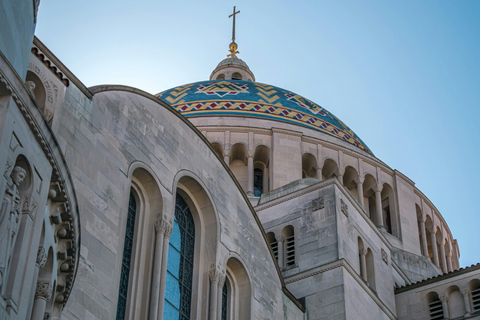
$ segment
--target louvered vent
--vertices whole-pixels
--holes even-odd
[[[287,238],[286,239],[286,264],[287,266],[291,266],[295,265],[295,248],[294,237],[293,235]]]
[[[475,312],[480,311],[480,288],[477,288],[471,292],[473,307],[473,311]]]
[[[430,315],[430,319],[433,320],[440,320],[444,319],[443,310],[441,301],[437,299],[429,304]]]

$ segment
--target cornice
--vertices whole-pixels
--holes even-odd
[[[252,132],[258,134],[267,135],[271,136],[272,135],[272,131],[268,129],[263,129],[251,127],[233,127],[224,126],[220,127],[204,126],[197,126],[197,127],[200,131],[213,132],[223,132],[227,131],[232,132],[236,132],[247,133]]]
[[[87,98],[92,99],[93,94],[89,90],[59,59],[35,36],[34,37],[33,46],[31,50],[34,55],[38,58],[68,87],[70,83],[71,80],[74,84]]]
[[[272,127],[271,131],[273,132],[271,133],[277,133],[294,136],[298,137],[302,137],[303,135],[303,133],[301,132],[285,129],[280,128]]]

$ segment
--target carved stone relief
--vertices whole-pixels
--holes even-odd
[[[318,198],[313,200],[312,203],[312,211],[317,211],[315,210],[323,209],[324,207],[324,198],[322,197],[323,198]]]
[[[341,202],[341,210],[348,218],[348,206],[342,199]]]
[[[15,166],[12,171],[6,182],[6,190],[3,197],[2,204],[0,208],[0,289],[2,289],[8,274],[8,267],[13,251],[14,245],[16,241],[16,237],[20,223],[21,210],[20,209],[20,195],[18,189],[23,182],[26,176],[26,170],[19,166]],[[3,293],[4,290],[0,291]]]

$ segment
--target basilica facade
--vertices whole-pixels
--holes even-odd
[[[160,90],[155,96],[134,87],[103,85],[87,88],[34,34],[39,0],[0,1],[0,166],[3,175],[0,181],[0,320],[9,319],[231,319],[480,319],[480,265],[459,268],[459,247],[442,215],[411,179],[381,161],[359,136],[327,109],[289,90],[258,82],[247,64],[237,57],[237,44],[232,40],[229,57],[221,61],[207,80]]]

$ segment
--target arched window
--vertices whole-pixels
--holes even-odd
[[[267,235],[267,238],[276,259],[278,262],[278,243],[276,239],[275,235],[273,232],[269,232]]]
[[[480,311],[480,280],[476,279],[475,279],[471,281],[470,281],[468,286],[471,293],[472,307],[473,307],[472,312],[476,312]]]
[[[258,168],[255,168],[254,171],[254,196],[260,197],[263,192],[263,170]]]
[[[227,314],[228,306],[228,290],[227,285],[228,279],[225,279],[225,282],[222,291],[222,303],[221,316],[221,320],[227,320],[228,318],[228,312]]]
[[[439,320],[444,319],[444,313],[442,304],[436,292],[432,292],[427,295],[427,303],[428,303],[430,319],[433,320]]]
[[[120,283],[118,301],[117,306],[116,319],[119,320],[124,319],[126,310],[128,290],[130,268],[135,226],[136,206],[137,208],[135,197],[131,191],[129,202],[127,217],[127,223],[125,235],[124,249],[123,253]]]
[[[194,259],[195,225],[189,207],[183,198],[178,193],[176,199],[175,216],[173,230],[170,239],[168,254],[164,314],[164,319],[190,319],[191,308],[192,284],[192,279]]]
[[[282,232],[285,238],[285,263],[286,267],[293,266],[295,265],[295,243],[294,230],[292,226],[288,226],[284,228],[283,232]]]
[[[242,80],[242,75],[240,73],[236,72],[235,71],[232,75],[232,79],[235,80]]]

